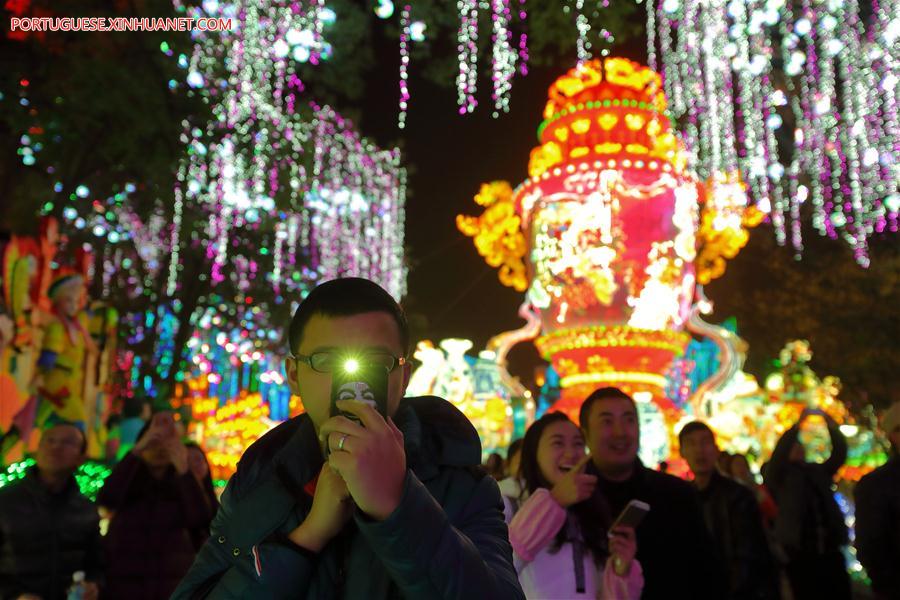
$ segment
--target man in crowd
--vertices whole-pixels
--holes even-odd
[[[480,469],[481,448],[477,433],[469,421],[447,401],[435,397],[402,398],[410,375],[408,325],[401,308],[387,292],[369,280],[350,278],[326,282],[311,292],[295,312],[289,331],[290,356],[285,365],[291,390],[302,398],[306,413],[276,427],[246,450],[222,497],[220,510],[211,527],[211,536],[173,597],[255,598],[260,597],[331,598],[521,598],[497,484]],[[354,368],[382,368],[388,373],[385,416],[365,402],[337,400],[337,410],[354,418],[333,414],[331,398],[332,378],[343,366],[348,370],[352,355]]]
[[[777,571],[770,553],[756,499],[752,491],[718,472],[717,461],[720,451],[717,446],[714,433],[705,423],[694,421],[685,425],[679,433],[680,453],[687,462],[694,476],[693,484],[698,491],[707,527],[714,540],[719,557],[726,568],[728,576],[728,599],[775,599],[779,596]]]
[[[522,484],[519,469],[523,442],[525,438],[518,438],[510,444],[507,451],[506,466],[506,478],[502,480],[498,483],[504,502],[504,514],[507,522],[511,521],[519,502],[522,491]]]
[[[81,494],[73,473],[84,460],[87,442],[82,430],[72,424],[60,423],[50,427],[43,432],[36,455],[36,465],[28,470],[23,478],[0,489],[0,598],[39,598],[45,600],[63,600],[76,572],[81,571],[86,574],[85,599],[96,600],[101,569],[101,551],[98,513],[94,504]]]
[[[872,580],[872,587],[879,600],[900,600],[900,403],[896,403],[882,416],[882,427],[890,443],[890,457],[887,463],[862,478],[855,488],[856,512],[856,539],[857,555]]]
[[[844,518],[832,491],[833,479],[847,458],[847,444],[835,421],[821,410],[805,409],[797,423],[782,435],[775,447],[765,475],[766,485],[773,494],[779,510],[775,524],[775,538],[787,557],[786,572],[795,597],[799,599],[809,598],[850,599],[851,585],[841,547],[848,543],[848,533]],[[828,459],[820,464],[806,461],[805,449],[799,438],[801,425],[812,415],[820,415],[825,419],[831,439],[832,451]]]
[[[637,456],[639,441],[639,424],[636,404],[632,398],[617,388],[609,387],[595,390],[580,407],[580,423],[592,456],[587,472],[598,477],[595,494],[602,494],[614,519],[633,498],[650,504],[650,512],[637,528],[637,558],[643,569],[645,584],[642,596],[644,600],[683,598],[719,600],[725,596],[725,577],[706,528],[696,494],[689,484],[673,476],[655,471],[644,466]]]

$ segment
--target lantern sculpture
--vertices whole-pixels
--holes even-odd
[[[669,122],[659,74],[622,57],[583,62],[551,85],[539,133],[540,145],[530,153],[529,179],[513,190],[503,181],[483,185],[475,201],[486,208],[480,217],[458,216],[459,230],[474,238],[475,245],[489,264],[499,267],[501,282],[527,293],[527,300],[540,317],[541,333],[535,343],[541,355],[552,363],[561,380],[561,397],[553,407],[576,417],[581,402],[594,389],[612,384],[640,399],[653,401],[673,419],[674,406],[665,397],[666,372],[674,358],[682,354],[690,336],[683,330],[689,317],[695,288],[700,206],[709,190],[717,234],[733,241],[732,232],[746,234],[746,197],[737,174],[725,174],[704,185],[687,167],[687,156]],[[724,269],[720,256],[733,257],[723,243],[708,248],[702,263],[718,277]]]

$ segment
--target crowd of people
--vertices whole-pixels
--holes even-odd
[[[410,336],[404,313],[390,295],[371,281],[349,278],[323,283],[300,304],[290,324],[286,378],[293,392],[303,398],[306,412],[275,427],[244,451],[236,473],[217,500],[203,450],[186,442],[172,413],[160,412],[146,420],[100,490],[96,505],[81,494],[73,474],[84,459],[86,440],[79,427],[59,422],[43,432],[34,465],[22,479],[0,490],[0,598],[175,599],[214,598],[436,598],[765,599],[850,598],[852,591],[841,549],[849,542],[846,523],[832,491],[835,475],[846,459],[847,445],[836,423],[819,411],[809,410],[781,437],[758,482],[745,457],[720,452],[713,429],[697,420],[679,431],[680,452],[692,472],[687,481],[643,464],[638,457],[640,433],[637,407],[630,395],[615,387],[598,388],[582,402],[577,424],[560,412],[545,413],[500,457],[482,467],[479,435],[465,416],[444,398],[408,396]],[[856,489],[856,548],[878,598],[900,598],[900,406],[894,406],[882,420],[892,445],[891,461],[861,480]],[[383,403],[332,399],[331,378],[346,350],[361,364],[379,365],[388,373]],[[809,462],[799,436],[801,424],[815,413],[827,420],[833,450],[824,464]]]
[[[715,432],[702,420],[684,424],[678,435],[680,453],[690,468],[689,485],[666,473],[668,463],[661,463],[657,474],[645,468],[637,457],[636,407],[629,397],[614,387],[595,391],[582,405],[579,428],[561,413],[546,413],[510,446],[499,480],[516,565],[526,597],[673,598],[783,599],[850,598],[854,596],[843,549],[849,542],[847,523],[833,492],[836,474],[847,458],[847,443],[836,422],[823,411],[808,409],[781,437],[758,482],[745,455],[725,453],[718,446]],[[892,448],[889,462],[862,479],[855,488],[856,550],[872,582],[872,598],[900,599],[900,405],[895,405],[884,415],[883,424]],[[622,533],[607,526],[628,499],[641,499],[653,507],[648,518],[637,529],[637,549],[615,545]],[[832,452],[824,463],[810,462],[798,436],[802,424],[814,414],[823,417],[831,438]],[[587,552],[583,569],[566,564],[573,552],[559,552],[566,544],[583,544]],[[635,566],[628,579],[609,569],[609,556]],[[587,572],[587,587],[574,580],[572,573]],[[592,538],[607,531],[609,546]]]
[[[72,423],[57,423],[43,431],[34,464],[20,480],[0,489],[0,598],[21,600],[81,598],[153,599],[168,598],[187,571],[206,538],[218,504],[205,454],[197,445],[185,444],[171,412],[159,412],[146,422],[130,452],[124,455],[104,482],[95,504],[82,494],[73,474],[85,459],[87,442],[82,429]],[[101,537],[101,520],[106,531]]]

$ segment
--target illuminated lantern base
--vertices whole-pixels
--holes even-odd
[[[564,412],[577,423],[579,409],[584,399],[597,388],[610,386],[618,387],[633,397],[646,399],[648,394],[668,419],[676,419],[677,409],[665,395],[666,380],[665,375],[674,358],[682,355],[690,339],[689,334],[683,332],[646,330],[625,326],[592,326],[559,331],[540,337],[535,343],[541,355],[552,363],[560,377],[561,397],[549,410]]]

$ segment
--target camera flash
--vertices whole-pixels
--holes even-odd
[[[345,362],[344,366],[344,370],[348,373],[355,373],[359,368],[359,362],[355,359],[350,359]]]

